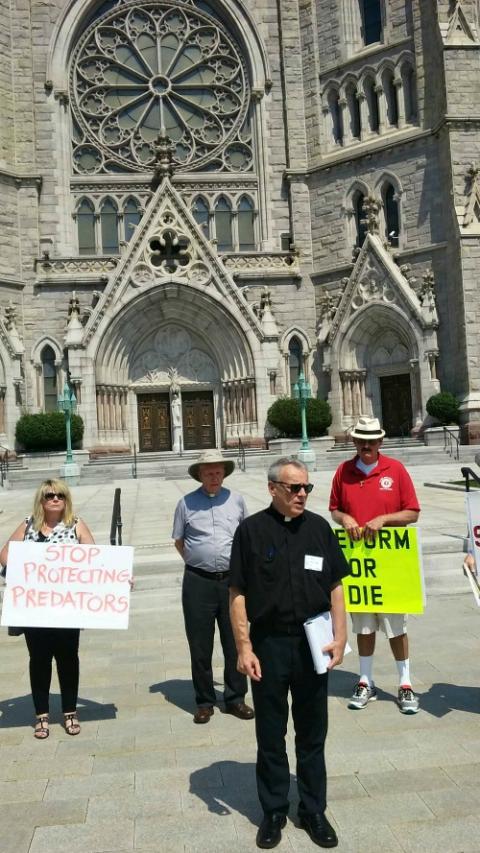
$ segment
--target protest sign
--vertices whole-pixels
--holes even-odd
[[[54,543],[10,542],[1,621],[1,625],[29,627],[128,629],[130,590],[129,580],[132,574],[133,548],[128,546],[123,547]]]
[[[358,541],[351,540],[347,531],[342,528],[336,528],[335,532],[340,546],[351,568],[351,574],[343,579],[346,607],[348,612],[422,613],[424,606],[424,589],[419,530],[414,527],[384,527],[378,531],[374,541],[362,539]]]

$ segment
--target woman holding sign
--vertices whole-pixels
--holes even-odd
[[[68,735],[77,735],[81,731],[77,714],[77,705],[79,678],[79,662],[78,653],[80,629],[43,627],[39,628],[25,628],[24,632],[30,658],[29,670],[32,695],[36,716],[34,736],[38,739],[46,739],[49,735],[49,697],[53,657],[56,662],[61,695],[65,729]],[[71,494],[67,484],[59,480],[46,480],[39,486],[34,499],[33,514],[19,525],[0,552],[0,564],[7,565],[9,541],[32,541],[41,543],[88,544],[94,542],[91,532],[83,521],[74,515]]]

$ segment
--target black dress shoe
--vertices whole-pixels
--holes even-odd
[[[263,849],[270,849],[275,847],[280,843],[281,837],[281,830],[286,826],[286,815],[278,813],[273,813],[265,816],[257,832],[256,841],[257,846]]]
[[[249,720],[254,718],[254,711],[251,707],[247,705],[243,701],[236,703],[230,703],[226,705],[226,712],[231,714],[242,720]]]
[[[330,848],[338,846],[338,839],[335,831],[327,819],[324,814],[318,813],[299,816],[300,824],[307,832],[314,843],[321,847]]]

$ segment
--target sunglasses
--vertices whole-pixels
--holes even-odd
[[[302,489],[304,490],[307,495],[311,493],[314,487],[314,485],[310,483],[305,484],[303,483],[299,483],[289,484],[282,481],[275,481],[280,485],[284,486],[287,491],[292,494],[299,494]]]
[[[59,500],[64,500],[66,495],[53,492],[48,492],[43,495],[43,500],[48,501],[50,501],[56,498]]]

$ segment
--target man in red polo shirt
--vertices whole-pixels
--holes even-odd
[[[405,526],[417,521],[420,509],[412,481],[404,466],[399,461],[378,453],[385,433],[377,418],[361,417],[351,431],[357,453],[354,458],[343,463],[338,468],[333,478],[329,507],[333,520],[342,526],[354,541],[363,538],[374,539],[378,531],[385,526]],[[372,676],[376,631],[381,627],[389,640],[399,673],[398,705],[402,713],[413,714],[419,710],[418,698],[413,693],[410,679],[408,641],[406,630],[407,616],[403,614],[369,613],[353,613],[352,625],[357,637],[360,668],[360,677],[348,707],[354,709],[361,709],[378,697]]]

